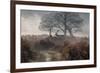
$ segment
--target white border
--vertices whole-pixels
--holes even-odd
[[[16,69],[30,68],[34,68],[47,67],[53,67],[57,66],[55,67],[60,66],[68,66],[81,65],[85,65],[88,64],[86,65],[93,64],[94,64],[94,19],[93,15],[94,17],[94,13],[93,9],[78,8],[63,7],[57,7],[43,6],[28,5],[16,5]],[[67,11],[72,12],[86,12],[90,13],[90,60],[86,60],[74,61],[65,61],[51,62],[46,62],[32,63],[20,63],[20,56],[21,58],[20,51],[20,11],[21,9],[34,10],[39,10],[54,11],[64,11],[69,12]]]

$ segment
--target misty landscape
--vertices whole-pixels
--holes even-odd
[[[21,10],[21,61],[22,63],[35,62],[41,62],[58,61],[66,61],[81,60],[85,60],[89,59],[89,13],[75,12],[68,12],[52,11],[48,11],[30,10]]]

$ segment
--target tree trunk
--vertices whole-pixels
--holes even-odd
[[[49,31],[49,36],[52,37],[51,32],[51,28]]]
[[[63,25],[64,23],[64,37],[66,37],[66,32],[67,28],[66,21],[67,17],[66,19],[66,14],[64,14],[64,20]]]
[[[66,28],[64,31],[64,36],[66,36]]]
[[[73,33],[72,35],[72,30],[70,28],[68,31],[71,37],[74,37]]]

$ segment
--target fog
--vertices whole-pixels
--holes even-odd
[[[45,14],[52,13],[48,11],[41,11],[27,10],[21,10],[21,35],[28,35],[26,34],[35,35],[48,34],[48,32],[46,31],[40,31],[38,27],[39,27],[41,21],[41,17],[45,15]],[[82,17],[83,21],[84,20],[83,24],[81,28],[82,32],[78,32],[74,34],[76,35],[85,36],[88,36],[89,32],[89,23],[90,25],[89,20],[90,20],[89,17],[89,13],[79,13],[80,17]]]

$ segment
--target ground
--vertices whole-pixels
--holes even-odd
[[[21,62],[25,62],[23,63],[30,62],[39,62],[54,61],[62,61],[67,60],[65,61],[70,60],[85,60],[89,59],[89,39],[86,37],[75,37],[65,36],[67,37],[62,36],[58,36],[50,37],[46,35],[40,35],[42,36],[38,35],[39,36],[33,35],[23,35],[25,36],[21,36]]]

